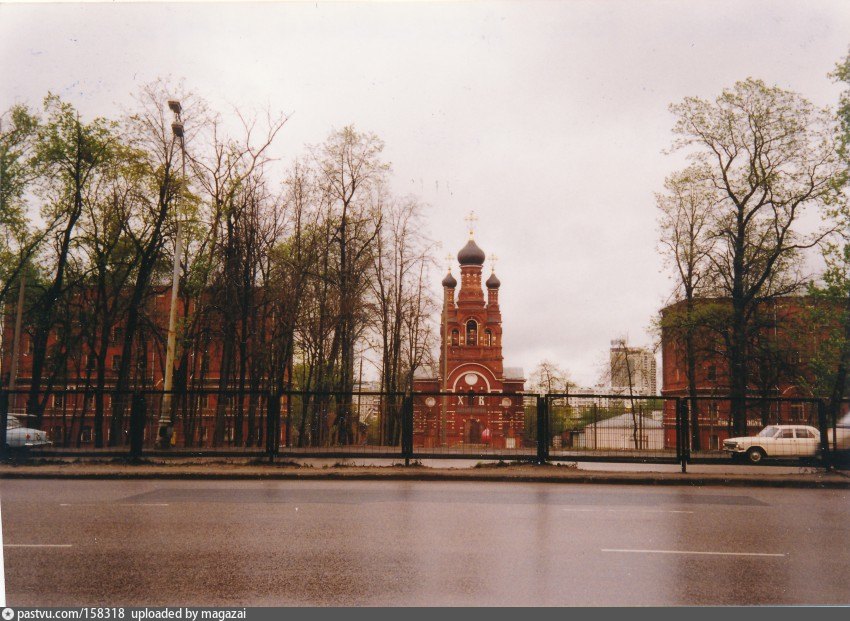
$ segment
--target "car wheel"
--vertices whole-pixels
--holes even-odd
[[[765,455],[764,450],[758,447],[752,447],[747,452],[747,457],[750,462],[754,464],[761,463]]]

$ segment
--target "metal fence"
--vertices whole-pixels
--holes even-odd
[[[552,460],[596,459],[603,460],[674,462],[680,459],[678,443],[675,434],[668,438],[665,432],[664,410],[676,413],[678,398],[591,394],[585,395],[547,395],[548,441],[548,457]]]
[[[816,461],[831,454],[840,456],[848,447],[835,438],[834,430],[838,423],[839,415],[828,421],[826,401],[810,398],[782,398],[768,397],[734,400],[728,397],[699,396],[681,400],[689,415],[683,420],[690,461],[710,461],[731,457],[758,463],[764,460],[797,459],[805,461]],[[735,426],[736,410],[740,424]]]
[[[661,463],[710,463],[729,458],[756,463],[807,463],[827,465],[850,456],[850,403],[844,403],[837,415],[829,416],[825,400],[806,398],[751,398],[736,400],[721,396],[675,397],[577,394],[427,393],[244,391],[200,390],[168,393],[154,390],[123,392],[71,388],[41,392],[34,396],[25,390],[0,391],[0,448],[4,455],[71,456],[253,456],[264,459],[311,457],[369,457],[411,460],[444,459],[526,460],[531,462],[592,460]],[[51,443],[41,445],[41,435]]]

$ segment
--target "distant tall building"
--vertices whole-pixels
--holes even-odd
[[[656,361],[654,353],[648,349],[628,347],[624,339],[611,340],[610,357],[610,365],[611,387],[612,391],[618,393],[628,393],[631,385],[631,392],[636,395],[653,395],[657,393],[656,374]]]

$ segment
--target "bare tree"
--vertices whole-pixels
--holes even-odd
[[[127,118],[125,134],[130,138],[132,151],[127,153],[132,159],[129,164],[135,187],[133,217],[126,224],[126,231],[138,257],[138,264],[133,284],[130,288],[126,317],[124,322],[122,352],[117,372],[110,425],[109,446],[123,444],[123,419],[131,371],[134,367],[136,340],[145,301],[150,293],[152,278],[161,262],[167,223],[178,198],[188,190],[181,174],[181,151],[179,143],[173,134],[167,106],[168,99],[174,96],[168,83],[160,81],[143,87],[138,98],[138,109]],[[196,105],[192,96],[182,93],[180,99],[186,111]],[[185,130],[191,134],[191,126]]]
[[[427,323],[423,314],[434,305],[425,286],[424,276],[433,261],[429,256],[434,244],[422,234],[421,207],[415,199],[410,197],[398,201],[387,198],[384,204],[381,228],[375,242],[376,246],[372,255],[372,271],[371,284],[375,323],[381,360],[381,391],[394,394],[412,388],[413,374],[422,362],[426,351]],[[385,405],[381,432],[382,440],[392,443],[397,442],[400,431],[398,416],[400,400],[396,398]]]
[[[332,238],[335,246],[331,276],[338,294],[339,306],[331,349],[328,359],[329,371],[335,366],[338,355],[338,384],[344,405],[339,409],[335,421],[336,433],[339,443],[347,444],[351,436],[349,409],[354,380],[355,342],[367,323],[362,303],[369,284],[365,276],[373,248],[381,226],[381,213],[375,202],[390,166],[380,159],[384,144],[376,135],[356,132],[352,125],[333,133],[321,147],[312,149],[320,184],[330,210],[328,221],[333,223]],[[326,372],[326,377],[332,377],[332,372]]]
[[[690,401],[692,447],[699,450],[699,412],[697,398],[698,333],[705,328],[703,317],[704,306],[698,309],[696,303],[698,297],[712,295],[711,277],[711,258],[716,242],[712,227],[717,194],[708,182],[710,177],[708,171],[693,166],[668,178],[665,183],[665,193],[655,196],[660,212],[660,243],[666,259],[676,279],[674,298],[684,302],[683,308],[676,308],[662,318],[661,328],[664,340],[683,344],[683,355],[685,362]]]
[[[529,376],[529,385],[534,392],[545,394],[568,393],[576,385],[570,379],[569,373],[556,363],[546,359],[538,364]]]
[[[212,214],[213,226],[218,230],[211,247],[222,255],[218,277],[213,287],[221,322],[220,336],[222,344],[219,366],[219,393],[216,406],[213,446],[219,446],[224,442],[226,413],[229,400],[228,394],[236,369],[238,347],[235,341],[238,331],[239,305],[231,303],[239,298],[240,281],[244,286],[244,272],[256,270],[256,257],[246,257],[243,251],[247,248],[239,243],[246,240],[246,229],[252,227],[252,219],[247,215],[255,189],[262,186],[259,181],[270,159],[268,151],[286,121],[285,117],[269,117],[257,136],[258,121],[238,115],[242,122],[243,136],[237,141],[222,136],[221,121],[217,118],[209,125],[210,157],[197,156],[193,157],[197,178],[209,201]],[[244,296],[251,296],[250,287],[243,287],[242,302],[248,302]],[[243,309],[243,318],[250,311]]]

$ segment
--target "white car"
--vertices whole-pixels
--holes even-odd
[[[7,422],[6,444],[8,449],[17,449],[48,445],[53,444],[48,440],[46,432],[35,429],[23,427],[19,419],[15,416],[9,415]]]
[[[737,437],[724,440],[723,445],[723,450],[728,452],[734,458],[745,454],[751,463],[760,463],[766,457],[809,457],[817,455],[820,449],[820,433],[815,427],[801,425],[771,425],[766,427],[755,436],[749,437]]]

